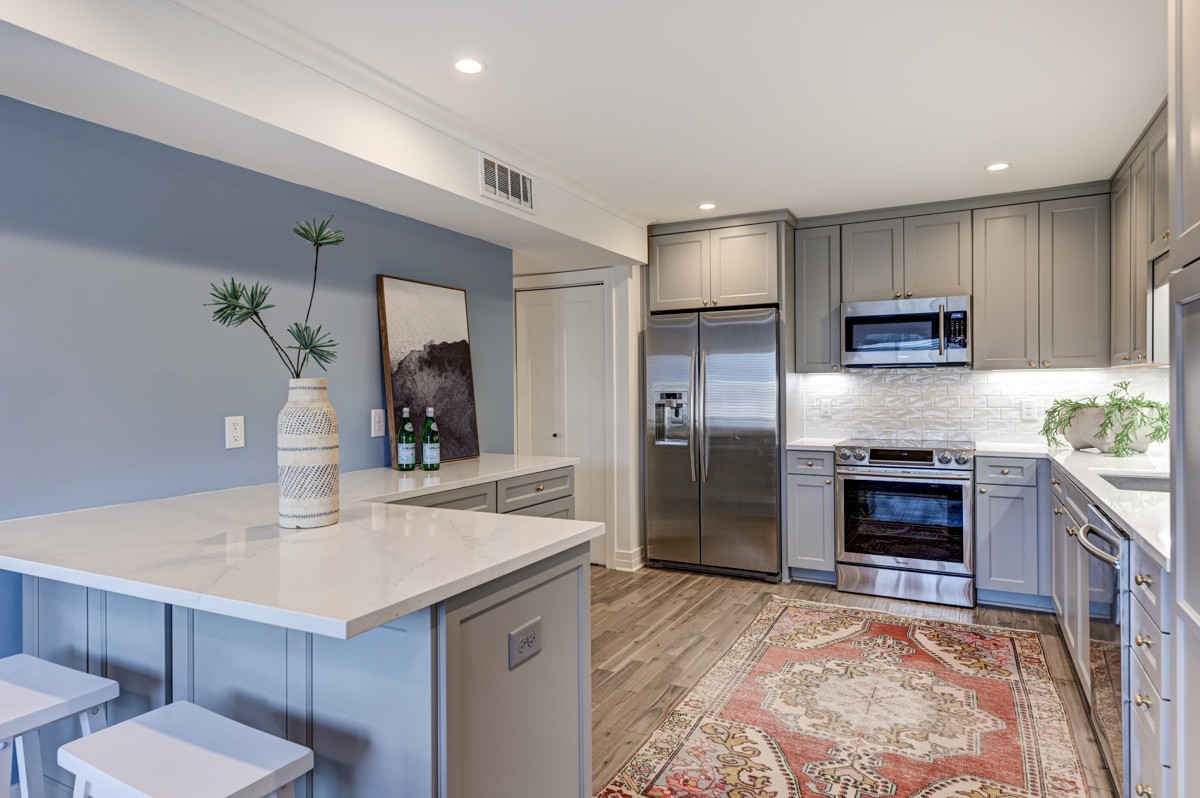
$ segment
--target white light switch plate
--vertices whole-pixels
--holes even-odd
[[[245,427],[244,416],[233,416],[229,417],[225,417],[225,449],[244,448],[245,444]]]
[[[820,415],[823,417],[832,417],[832,398],[822,398],[820,401]]]
[[[383,409],[371,409],[371,437],[383,437],[386,433],[386,429],[385,418]]]

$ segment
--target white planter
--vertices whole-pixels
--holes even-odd
[[[1073,416],[1071,422],[1062,430],[1063,438],[1075,449],[1095,448],[1102,452],[1109,452],[1113,444],[1112,432],[1101,437],[1099,430],[1104,418],[1104,410],[1097,407],[1088,407],[1080,410]],[[1145,425],[1133,438],[1130,445],[1133,452],[1145,452],[1150,444],[1150,427]]]
[[[340,506],[338,417],[327,396],[327,380],[323,378],[289,379],[288,401],[279,413],[277,424],[277,453],[279,498],[278,521],[280,528],[314,528],[338,523]]]

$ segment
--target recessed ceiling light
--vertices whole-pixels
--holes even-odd
[[[698,206],[700,210],[712,210],[716,208],[715,204],[710,202],[706,202],[701,204]]]
[[[1010,164],[1007,162],[999,162],[990,164],[986,168],[987,170],[995,172],[1005,170],[1009,168]]]
[[[475,74],[483,71],[484,65],[479,61],[472,59],[461,59],[455,63],[455,68],[462,73],[471,74]]]

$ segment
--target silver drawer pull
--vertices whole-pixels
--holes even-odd
[[[1153,789],[1140,783],[1135,786],[1135,795],[1141,798],[1153,798]]]
[[[1135,574],[1134,581],[1137,586],[1149,586],[1153,584],[1153,580],[1149,575],[1139,574]]]
[[[1152,644],[1152,639],[1148,636],[1137,634],[1135,637],[1135,645],[1147,648],[1150,648]]]
[[[1001,474],[1004,475],[1009,475],[1010,471],[1011,470],[1007,468],[1003,468],[1002,470],[1001,468]]]
[[[1134,700],[1135,707],[1136,706],[1148,708],[1152,703],[1150,698],[1139,693],[1135,693]]]
[[[536,487],[536,492],[542,492],[546,489],[545,488],[544,484],[539,483]]]

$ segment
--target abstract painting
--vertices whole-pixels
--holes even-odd
[[[403,407],[409,407],[418,436],[427,406],[433,407],[441,436],[442,462],[479,456],[478,432],[465,290],[383,275],[377,277],[384,377],[389,408],[389,439],[394,442]],[[396,461],[396,450],[392,445],[392,466]]]

